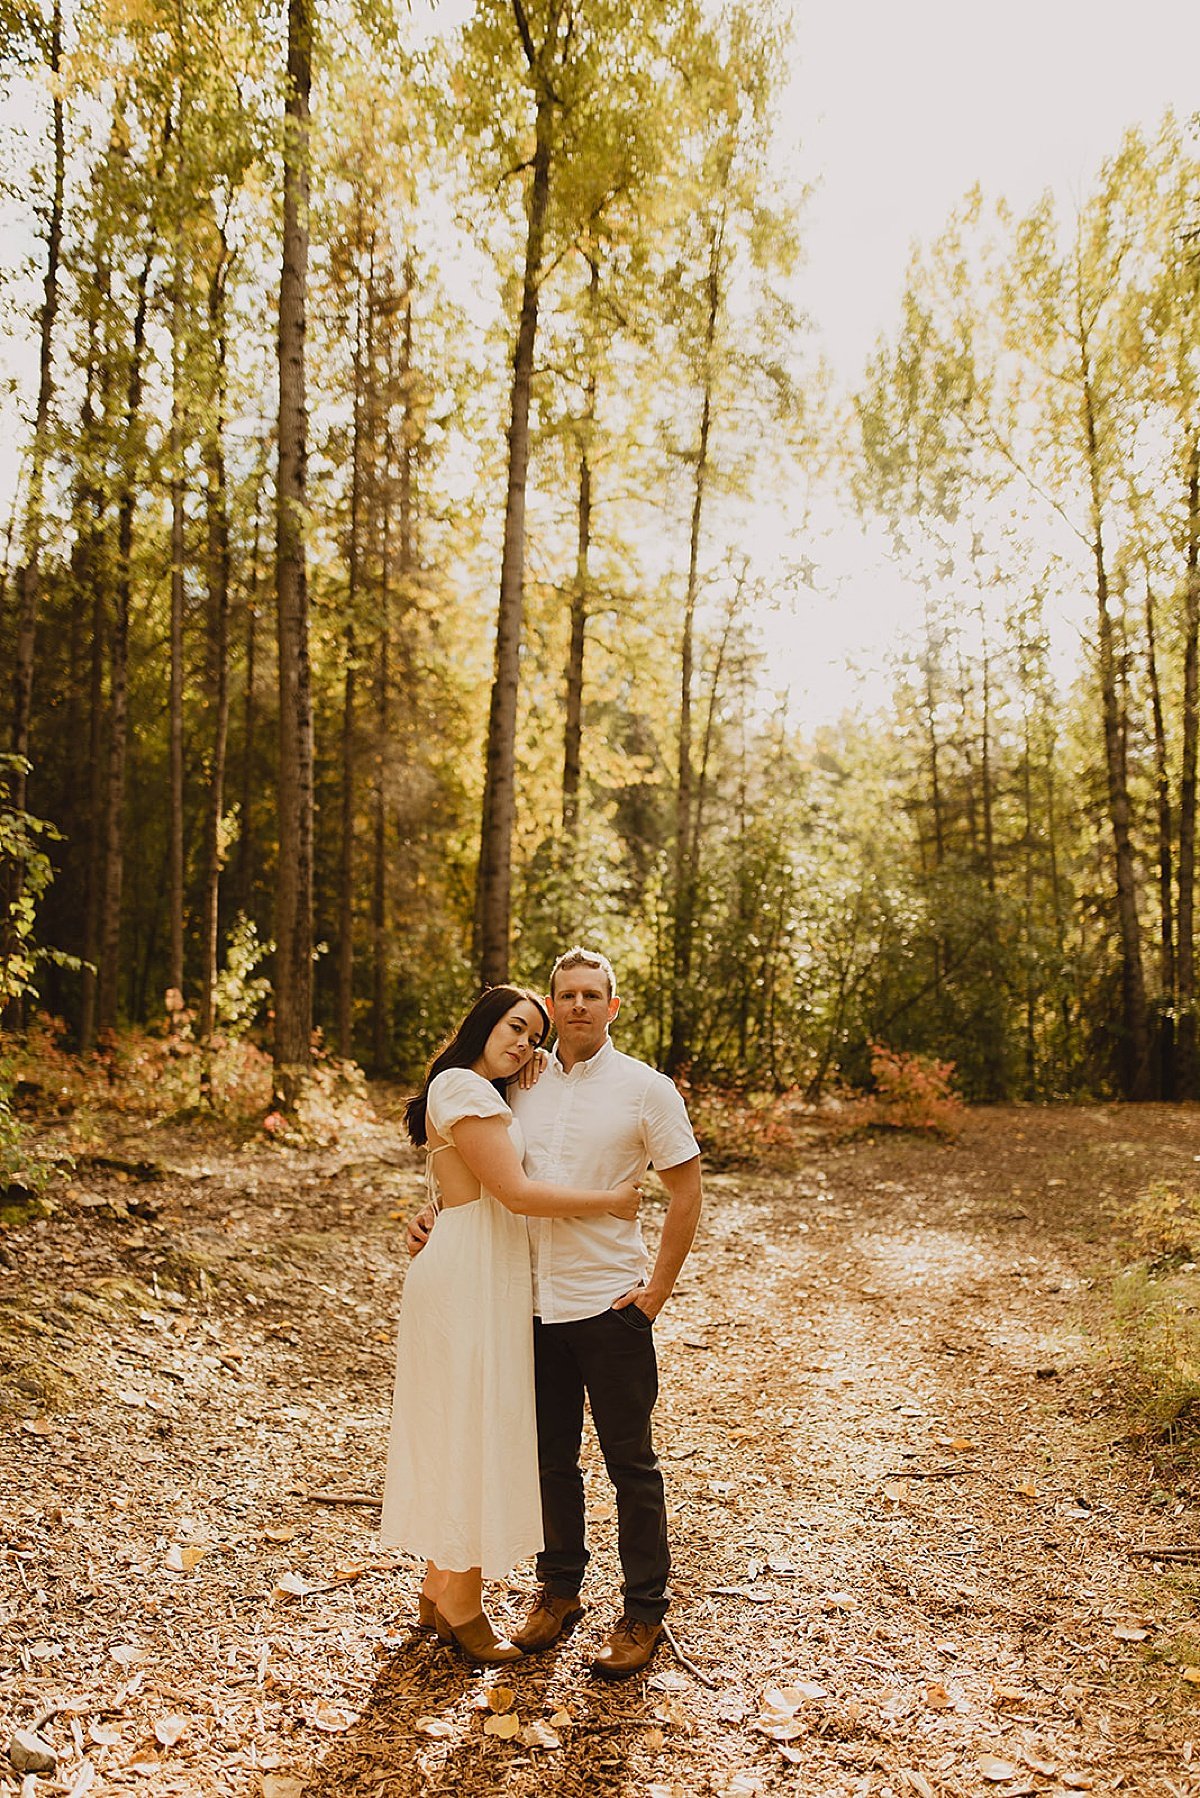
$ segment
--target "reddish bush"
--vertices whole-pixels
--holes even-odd
[[[718,1086],[692,1079],[687,1069],[676,1078],[708,1167],[791,1165],[799,1151],[811,1141],[816,1126],[813,1108],[805,1104],[798,1086],[779,1093],[754,1093],[740,1086]]]
[[[963,1108],[962,1100],[952,1089],[955,1063],[898,1051],[880,1043],[871,1043],[871,1070],[876,1090],[856,1107],[856,1121],[869,1126],[901,1129],[943,1135],[952,1134]]]

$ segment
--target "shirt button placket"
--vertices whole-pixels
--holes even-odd
[[[567,1173],[564,1163],[564,1150],[570,1116],[574,1108],[576,1083],[568,1076],[560,1083],[559,1102],[550,1144],[555,1177],[560,1181],[566,1181]],[[539,1272],[543,1282],[542,1290],[554,1314],[557,1310],[558,1296],[556,1290],[555,1267],[555,1242],[563,1219],[547,1220],[550,1226],[543,1234],[544,1256]]]

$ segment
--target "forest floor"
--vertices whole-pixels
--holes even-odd
[[[663,1383],[658,1418],[676,1561],[671,1629],[646,1677],[603,1685],[587,1664],[614,1617],[618,1578],[610,1487],[591,1446],[589,1615],[561,1650],[486,1676],[412,1630],[418,1570],[374,1545],[372,1507],[320,1498],[379,1492],[406,1217],[419,1201],[418,1167],[392,1121],[358,1123],[333,1147],[302,1151],[186,1127],[124,1124],[99,1159],[80,1160],[51,1217],[14,1222],[0,1239],[0,1767],[12,1730],[38,1725],[59,1753],[55,1773],[0,1773],[0,1793],[389,1798],[428,1793],[583,1795],[862,1794],[1200,1793],[1200,1567],[1137,1553],[1148,1545],[1200,1548],[1200,1475],[1167,1481],[1136,1451],[1098,1335],[1122,1207],[1148,1180],[1196,1174],[1200,1119],[1193,1108],[1094,1108],[971,1112],[956,1143],[814,1135],[790,1171],[710,1173],[703,1233],[657,1331]],[[529,1567],[489,1601],[502,1622],[519,1618],[534,1581]]]

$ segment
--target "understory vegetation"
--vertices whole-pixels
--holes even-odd
[[[1200,1444],[1200,1182],[1155,1181],[1136,1200],[1128,1212],[1134,1256],[1112,1280],[1113,1327],[1111,1336],[1137,1427],[1154,1448],[1184,1459],[1192,1458]]]

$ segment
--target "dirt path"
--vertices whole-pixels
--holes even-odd
[[[415,1569],[374,1553],[370,1508],[313,1502],[301,1490],[375,1491],[379,1482],[404,1216],[417,1202],[416,1170],[390,1128],[359,1128],[352,1145],[309,1155],[161,1131],[129,1136],[124,1153],[158,1164],[155,1178],[83,1166],[58,1214],[0,1238],[0,1701],[8,1731],[47,1712],[60,1770],[26,1783],[25,1792],[394,1798],[416,1793],[865,1794],[1200,1791],[1200,1715],[1183,1669],[1200,1663],[1196,1574],[1131,1554],[1139,1544],[1200,1541],[1192,1491],[1163,1488],[1122,1442],[1124,1422],[1082,1330],[1115,1208],[1149,1179],[1193,1171],[1200,1133],[1194,1112],[1104,1110],[976,1113],[955,1147],[906,1141],[817,1144],[792,1175],[713,1174],[703,1236],[659,1332],[663,1386],[658,1434],[675,1522],[674,1632],[689,1669],[663,1647],[650,1679],[608,1688],[587,1677],[586,1659],[611,1619],[617,1579],[610,1488],[592,1460],[590,1615],[561,1653],[523,1665],[501,1690],[409,1630]],[[515,1618],[532,1583],[525,1571],[495,1610]]]

